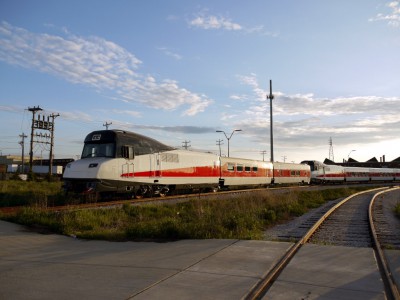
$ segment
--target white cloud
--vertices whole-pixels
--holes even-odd
[[[273,103],[274,125],[274,137],[281,146],[295,144],[304,147],[311,147],[326,140],[331,136],[336,137],[339,143],[372,143],[378,140],[390,140],[400,136],[400,104],[400,97],[386,97],[370,96],[323,98],[317,98],[312,94],[302,94],[288,95],[275,90]],[[240,82],[248,86],[251,92],[248,96],[249,99],[255,99],[251,106],[245,111],[240,120],[226,118],[228,112],[223,115],[223,121],[230,121],[230,127],[243,129],[243,133],[249,136],[257,143],[266,143],[269,136],[269,125],[270,111],[269,101],[265,101],[265,97],[268,92],[260,87],[256,74],[237,77]]]
[[[207,15],[203,12],[201,12],[193,19],[189,21],[189,25],[191,26],[200,28],[208,30],[211,29],[222,29],[230,31],[231,30],[242,30],[243,28],[240,24],[232,22],[231,20],[221,16]]]
[[[369,21],[386,21],[389,26],[396,27],[400,27],[400,2],[398,1],[391,1],[393,2],[388,2],[385,7],[388,7],[390,11],[388,14],[381,13],[377,14],[375,18],[370,18]]]
[[[183,58],[182,55],[181,55],[177,53],[173,52],[167,48],[165,47],[159,47],[158,50],[162,51],[164,54],[177,60],[181,60]]]
[[[192,19],[188,20],[189,26],[207,30],[219,30],[236,31],[240,31],[249,34],[258,34],[262,36],[276,37],[279,35],[278,33],[269,31],[265,29],[264,25],[259,25],[252,27],[248,27],[238,23],[234,22],[229,18],[222,16],[209,15],[207,9],[205,9],[195,15]]]
[[[65,37],[30,32],[22,28],[15,27],[3,21],[0,25],[0,60],[15,65],[25,68],[34,69],[46,73],[51,74],[75,84],[81,84],[92,87],[99,91],[110,90],[116,93],[122,100],[130,102],[138,102],[153,108],[171,110],[183,106],[190,106],[183,114],[194,115],[203,111],[212,101],[205,96],[196,94],[180,87],[176,81],[165,79],[160,83],[154,78],[139,73],[138,69],[142,62],[127,50],[112,42],[98,37],[78,37],[67,32]],[[175,59],[180,59],[178,55],[171,52],[170,55],[175,55]]]

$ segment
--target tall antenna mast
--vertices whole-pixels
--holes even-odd
[[[330,146],[329,151],[329,160],[333,161],[334,163],[334,159],[333,144],[332,139],[330,136],[329,143]]]

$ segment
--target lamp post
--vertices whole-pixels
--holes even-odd
[[[228,158],[229,156],[229,152],[230,154],[229,150],[230,140],[232,136],[235,133],[233,132],[243,131],[240,129],[235,129],[235,131],[234,129],[228,138],[227,133],[226,135],[225,131],[219,130],[215,131],[218,132],[224,133],[225,136],[228,142]]]
[[[347,164],[349,162],[349,158],[351,153],[354,151],[357,151],[355,150],[351,150],[348,155],[348,157]]]

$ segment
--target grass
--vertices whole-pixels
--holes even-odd
[[[63,198],[61,188],[61,182],[48,182],[44,181],[42,182],[28,181],[10,180],[5,181],[0,181],[0,207],[13,206],[31,205],[42,206],[46,206],[50,204],[57,204],[55,203]]]
[[[204,200],[196,199],[186,202],[175,204],[168,204],[136,205],[126,204],[121,208],[81,210],[58,212],[50,212],[39,206],[25,207],[13,216],[0,216],[3,219],[36,228],[45,229],[58,233],[88,239],[101,239],[117,241],[130,240],[160,240],[158,241],[185,239],[262,239],[264,230],[268,227],[300,215],[311,209],[319,206],[327,201],[350,195],[360,190],[355,188],[342,188],[333,190],[313,191],[291,191],[279,194],[274,194],[267,190],[238,196],[233,196],[228,199],[216,199]]]

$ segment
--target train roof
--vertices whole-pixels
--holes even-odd
[[[174,150],[175,148],[164,144],[156,140],[146,136],[137,133],[121,130],[113,129],[115,130],[106,130],[94,131],[87,135],[84,142],[87,143],[97,143],[112,142],[116,141],[120,145],[133,145],[137,148],[142,150],[140,154],[144,154],[143,152],[149,153],[153,153]]]

